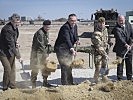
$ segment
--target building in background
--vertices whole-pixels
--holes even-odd
[[[26,19],[27,21],[26,16],[22,16],[21,19],[21,21],[26,21]]]
[[[127,11],[126,14],[126,20],[131,24],[133,24],[133,11]]]

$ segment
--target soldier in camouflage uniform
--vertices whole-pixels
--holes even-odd
[[[51,22],[50,20],[45,20],[43,23],[43,27],[38,30],[34,35],[32,45],[31,55],[30,62],[30,67],[32,71],[31,72],[31,76],[32,88],[35,88],[36,86],[37,75],[39,71],[40,68],[42,73],[43,79],[43,86],[47,87],[51,86],[47,81],[48,74],[49,76],[51,72],[47,71],[46,68],[46,63],[47,65],[49,55],[48,50],[48,46],[50,45],[48,40],[49,38],[49,34],[48,32],[50,28]]]
[[[93,44],[94,45],[92,45],[95,51],[94,54],[95,71],[94,75],[94,79],[96,83],[98,82],[99,74],[101,74],[102,78],[102,80],[106,81],[107,77],[106,75],[107,67],[107,60],[108,58],[106,50],[107,50],[108,44],[108,35],[107,28],[105,26],[105,19],[104,17],[100,17],[98,21],[97,27],[96,27],[92,36],[91,40]]]

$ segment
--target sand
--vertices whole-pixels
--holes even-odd
[[[82,84],[71,86],[61,86],[54,88],[47,88],[29,89],[14,89],[3,92],[0,93],[0,100],[132,100],[133,98],[133,82],[129,81],[112,82],[102,83],[92,86],[89,81],[85,81],[81,83]]]

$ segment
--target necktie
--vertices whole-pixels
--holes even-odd
[[[121,27],[124,32],[125,28],[124,25],[123,27],[122,25]]]
[[[72,33],[74,33],[74,27],[72,27]]]

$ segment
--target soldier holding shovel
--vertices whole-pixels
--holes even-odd
[[[48,38],[49,40],[49,33],[48,33],[50,29],[51,21],[49,20],[45,20],[43,23],[43,27],[38,30],[34,35],[32,44],[32,48],[30,62],[30,66],[32,71],[31,72],[31,76],[32,88],[35,88],[36,86],[37,75],[40,68],[42,73],[43,79],[43,86],[46,87],[50,87],[53,85],[50,85],[47,81],[48,76],[52,73],[51,72],[47,70],[46,71],[46,66],[48,62],[49,52],[49,48],[50,46]]]
[[[108,67],[107,66],[108,56],[106,50],[108,46],[108,35],[107,28],[105,26],[105,19],[104,17],[100,17],[98,20],[98,24],[92,35],[91,42],[92,40],[94,51],[95,49],[94,56],[95,69],[94,76],[94,81],[96,84],[99,80],[99,74],[101,74],[102,78],[102,80],[106,81],[108,80],[107,76],[108,72],[107,74],[108,69],[107,69]]]

